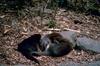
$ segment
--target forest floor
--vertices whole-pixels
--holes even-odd
[[[39,16],[37,17],[33,17],[28,15],[23,17],[19,17],[14,13],[0,13],[0,64],[5,64],[9,65],[22,64],[28,65],[32,64],[33,66],[38,66],[37,64],[33,64],[31,63],[33,62],[27,59],[20,53],[15,50],[20,42],[27,38],[35,33],[46,34],[44,33],[49,33],[52,31],[44,31],[44,29],[49,29],[47,25],[45,24],[47,24],[49,20],[44,18],[42,21],[42,24],[40,24],[41,20]],[[62,9],[60,9],[57,13],[55,17],[56,23],[54,29],[61,29],[61,30],[65,28],[81,32],[78,34],[82,35],[87,36],[91,38],[96,40],[100,40],[100,16],[85,15],[85,14],[78,13],[71,11],[66,11]],[[76,63],[88,62],[95,61],[99,60],[100,62],[100,54],[90,53],[92,52],[86,52],[82,50],[81,51],[75,50],[74,50],[66,56],[60,57],[55,58],[46,56],[36,57],[40,62],[41,65],[46,66],[59,66],[59,64],[63,63],[63,64],[68,62],[69,61],[78,62]]]

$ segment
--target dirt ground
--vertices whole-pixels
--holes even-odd
[[[39,17],[35,17],[29,16],[19,17],[14,13],[0,13],[0,64],[7,64],[9,65],[22,64],[28,65],[32,64],[34,66],[38,66],[38,65],[27,59],[20,53],[13,49],[16,49],[18,44],[26,38],[27,38],[35,33],[40,33],[43,34],[52,32],[50,31],[44,31],[44,29],[50,29],[44,24],[49,20],[44,19],[42,22],[42,27],[39,22],[41,21]],[[82,14],[71,11],[66,11],[62,9],[60,9],[55,17],[56,21],[56,27],[55,25],[54,29],[61,29],[61,30],[65,28],[65,29],[69,29],[78,31],[80,32],[79,35],[82,36],[86,36],[92,38],[96,40],[100,40],[100,16],[94,16]],[[91,52],[86,52],[82,50],[81,51],[75,50],[72,51],[72,52],[65,56],[61,57],[53,58],[54,57],[49,57],[45,56],[37,57],[36,58],[40,61],[41,65],[46,66],[57,66],[61,63],[67,63],[67,61],[72,61],[80,63],[83,61],[89,62],[94,61],[100,60],[100,54],[96,54]]]

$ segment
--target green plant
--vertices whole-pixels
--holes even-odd
[[[56,26],[56,22],[54,20],[50,20],[48,24],[46,25],[50,28],[52,28]]]

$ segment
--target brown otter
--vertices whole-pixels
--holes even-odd
[[[72,44],[70,41],[64,38],[63,37],[60,33],[50,33],[52,34],[48,34],[41,38],[40,48],[41,52],[34,52],[33,51],[33,55],[35,53],[35,54],[48,56],[57,57],[63,56],[67,54],[73,49]]]

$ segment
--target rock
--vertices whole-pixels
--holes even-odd
[[[61,63],[57,66],[100,66],[100,61],[94,61],[87,63],[89,62],[85,62],[79,63],[71,61],[67,61],[66,63]]]
[[[77,39],[77,47],[78,45],[81,49],[86,50],[92,51],[98,53],[100,53],[100,41],[94,40],[90,38],[84,37],[80,37],[78,38]]]
[[[85,37],[87,36],[81,37],[76,37],[76,32],[72,31],[63,31],[59,33],[63,36],[63,37],[67,39],[71,42],[72,42],[74,48],[76,45],[81,49],[84,50],[88,50],[96,53],[100,53],[100,41],[94,40],[90,38]],[[76,49],[77,49],[77,48],[76,47]]]
[[[64,38],[70,40],[68,41],[72,42],[74,48],[76,45],[76,32],[72,31],[63,31],[59,33],[64,37]]]

